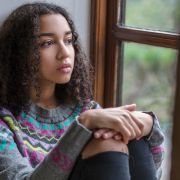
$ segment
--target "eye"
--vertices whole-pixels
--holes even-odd
[[[41,48],[47,48],[56,43],[54,42],[56,41],[50,40],[46,40],[48,41],[44,41],[39,44]]]
[[[72,38],[68,38],[64,40],[64,43],[67,45],[72,45],[73,43],[73,39]]]

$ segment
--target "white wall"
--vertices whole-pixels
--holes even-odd
[[[81,42],[84,48],[88,55],[89,55],[89,51],[90,33],[90,1],[92,0],[38,0],[39,3],[40,2],[52,2],[65,8],[70,12],[71,16],[75,23],[78,33],[79,33]],[[6,18],[8,14],[18,6],[28,2],[36,2],[37,0],[0,0],[0,24]]]

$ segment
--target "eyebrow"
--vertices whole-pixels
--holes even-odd
[[[38,36],[38,37],[49,36],[55,36],[55,34],[54,33],[44,32],[42,34],[41,32]],[[67,31],[63,34],[66,35],[71,35],[72,33],[72,31]]]

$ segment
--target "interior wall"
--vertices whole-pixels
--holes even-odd
[[[87,54],[89,55],[90,39],[90,0],[37,0],[39,1],[35,0],[7,0],[2,2],[0,2],[0,24],[1,24],[11,11],[15,9],[17,7],[25,3],[30,2],[51,2],[61,6],[65,8],[70,13],[72,18],[74,21],[78,32],[80,36],[80,40]]]

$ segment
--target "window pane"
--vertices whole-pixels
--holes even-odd
[[[122,103],[124,104],[137,103],[137,110],[149,111],[153,111],[158,117],[166,137],[165,143],[165,147],[166,151],[165,158],[163,166],[163,176],[162,180],[168,180],[169,173],[168,170],[170,170],[170,163],[171,132],[173,112],[175,89],[176,75],[177,51],[172,49],[156,47],[147,45],[141,45],[134,43],[124,43],[124,59],[123,76]]]
[[[179,25],[178,16],[180,5],[179,0],[126,0],[126,9],[125,22],[126,26],[128,26],[146,29],[161,30],[163,31],[178,32]]]

